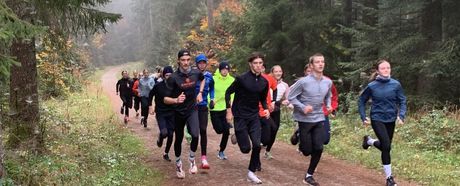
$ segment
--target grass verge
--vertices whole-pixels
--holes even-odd
[[[43,110],[41,114],[47,150],[44,154],[40,155],[31,154],[27,151],[7,151],[5,159],[7,177],[1,185],[160,185],[164,176],[158,171],[153,169],[141,159],[148,155],[141,141],[128,131],[119,126],[123,125],[113,112],[108,97],[104,95],[99,80],[104,71],[97,71],[91,79],[92,84],[88,85],[85,90],[80,93],[74,93],[65,100],[52,99],[42,103]]]
[[[415,130],[415,125],[419,125],[418,120],[407,118],[405,126],[397,126],[392,146],[392,166],[394,174],[398,177],[415,181],[423,185],[458,185],[460,182],[460,155],[454,151],[444,150],[431,150],[419,148],[413,145],[414,139],[418,139],[413,132],[411,137],[406,136],[407,130]],[[366,133],[376,138],[371,127],[363,128],[358,118],[354,116],[340,116],[332,120],[331,142],[325,146],[325,152],[337,158],[351,162],[361,164],[367,167],[382,171],[380,152],[377,148],[371,148],[368,150],[363,150],[361,146],[362,138]],[[298,125],[292,121],[291,115],[288,110],[284,110],[278,139],[282,140],[289,143],[289,139],[293,131]]]

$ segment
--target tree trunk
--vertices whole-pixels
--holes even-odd
[[[43,140],[38,130],[39,118],[39,101],[37,81],[37,63],[36,58],[35,43],[34,39],[27,40],[23,39],[14,40],[10,49],[11,56],[15,57],[15,60],[21,64],[19,66],[13,65],[10,70],[11,71],[10,80],[10,97],[9,101],[11,120],[13,123],[11,132],[9,135],[8,143],[13,147],[19,147],[23,145],[35,152],[39,152],[42,150]],[[7,1],[7,5],[12,8],[16,15],[23,20],[32,23],[32,16],[33,9],[31,4],[26,2],[20,3]]]
[[[348,28],[351,28],[352,26],[352,15],[353,11],[352,4],[352,0],[344,0],[343,4],[344,4],[343,10],[344,16],[343,25]],[[342,42],[345,48],[350,49],[351,49],[352,45],[352,35],[348,33],[345,33],[343,37],[343,38]],[[352,61],[351,60],[351,53],[347,52],[349,53],[345,54],[343,61],[348,62]]]
[[[10,88],[10,109],[12,112],[12,121],[14,121],[14,128],[9,140],[10,144],[17,145],[21,142],[31,142],[34,150],[36,150],[35,132],[39,122],[39,105],[37,79],[37,70],[35,54],[35,43],[33,40],[27,41],[22,41],[15,41],[11,47],[11,53],[21,65],[11,67]]]
[[[378,22],[378,0],[364,0],[364,3],[363,3],[365,7],[372,9],[373,10],[364,10],[363,13],[363,21],[365,24],[370,26],[373,27],[377,26]],[[368,59],[377,60],[379,54],[378,47],[374,47],[369,53]]]
[[[436,43],[442,41],[442,0],[425,0],[426,4],[422,11],[420,31],[424,37],[425,41],[423,49],[423,53],[428,53],[434,49],[433,47],[437,47]],[[432,88],[433,82],[433,78],[426,77],[426,75],[419,75],[417,81],[417,94],[421,95],[429,93]],[[425,57],[428,58],[428,56]]]
[[[441,41],[442,37],[442,0],[426,0],[426,4],[422,14],[421,21],[421,32],[425,37],[430,44],[437,41]]]
[[[211,31],[213,28],[213,20],[214,22],[213,15],[214,4],[213,0],[206,0],[207,7],[208,21],[208,27]]]
[[[2,115],[3,109],[1,105],[0,106],[0,179],[4,179],[2,178],[6,177],[6,172],[4,166],[4,157],[3,140],[3,130]]]

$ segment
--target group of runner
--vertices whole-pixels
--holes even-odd
[[[298,151],[305,156],[312,156],[303,181],[307,185],[319,185],[313,176],[322,154],[323,146],[330,142],[330,124],[329,117],[334,117],[338,107],[338,93],[331,79],[323,75],[325,64],[324,55],[317,53],[308,58],[304,70],[305,76],[300,78],[290,87],[283,80],[283,71],[280,65],[273,66],[269,73],[265,72],[264,54],[257,52],[252,53],[247,60],[249,70],[234,78],[230,74],[230,63],[221,60],[215,73],[208,72],[208,57],[204,54],[200,54],[195,57],[195,65],[192,64],[192,54],[186,49],[178,51],[178,68],[174,71],[172,66],[164,66],[155,76],[150,76],[148,70],[143,70],[141,75],[133,72],[134,79],[130,79],[127,71],[122,72],[122,77],[117,83],[116,87],[122,101],[121,114],[125,114],[124,123],[129,123],[129,111],[133,101],[137,118],[140,104],[141,116],[140,123],[146,128],[149,114],[155,113],[160,132],[157,141],[158,148],[162,146],[163,142],[167,137],[166,147],[162,158],[171,162],[168,153],[174,139],[175,166],[177,178],[185,178],[181,156],[185,125],[191,137],[190,148],[188,158],[190,174],[195,174],[199,171],[195,159],[199,141],[201,148],[201,161],[200,168],[205,169],[211,168],[207,159],[207,139],[208,113],[210,114],[212,126],[217,134],[222,134],[219,151],[216,156],[222,160],[226,160],[225,151],[230,134],[230,128],[234,128],[234,137],[242,153],[251,153],[248,170],[247,181],[259,184],[263,182],[255,173],[262,170],[260,158],[261,149],[265,147],[264,157],[269,160],[274,157],[271,152],[280,125],[281,107],[285,106],[293,109],[293,118],[298,124],[298,128],[291,137],[291,143],[299,146]],[[359,97],[359,112],[364,125],[371,124],[377,137],[376,140],[367,135],[363,138],[362,148],[367,149],[372,145],[382,151],[382,161],[387,185],[396,185],[391,172],[390,149],[396,121],[403,124],[406,108],[406,100],[400,83],[391,77],[391,68],[388,61],[380,60],[376,66],[376,75]],[[366,102],[372,98],[370,118],[366,117]],[[154,100],[156,107],[151,107]]]

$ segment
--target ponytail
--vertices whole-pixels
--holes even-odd
[[[378,75],[377,71],[374,72],[370,75],[369,82],[376,80],[376,78]]]
[[[388,62],[388,60],[384,59],[380,59],[376,62],[378,63],[375,63],[374,68],[375,71],[370,75],[369,82],[376,80],[376,79],[378,75],[378,73],[379,65],[385,62]]]

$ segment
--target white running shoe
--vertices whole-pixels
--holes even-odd
[[[189,158],[190,163],[190,167],[189,172],[191,174],[196,174],[198,171],[198,169],[195,162],[195,159],[191,159]]]
[[[176,172],[177,176],[179,179],[183,179],[185,178],[185,174],[182,168],[182,162],[180,161],[178,162],[176,162]]]
[[[247,177],[247,181],[257,184],[262,184],[262,182],[257,176],[256,174],[255,176],[255,173],[251,171],[249,171]]]

